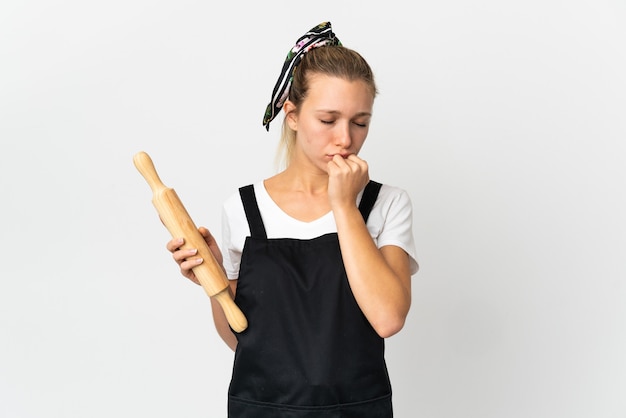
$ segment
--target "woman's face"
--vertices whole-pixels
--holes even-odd
[[[337,154],[346,157],[351,154],[358,154],[367,136],[372,115],[374,97],[364,80],[350,81],[337,77],[315,74],[309,77],[309,89],[307,97],[303,100],[299,113],[293,112],[288,114],[287,121],[292,129],[296,132],[296,140],[293,163],[311,164],[326,173],[328,162]],[[294,105],[288,102],[287,107]]]

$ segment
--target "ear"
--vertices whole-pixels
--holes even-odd
[[[296,107],[291,101],[287,100],[283,106],[283,110],[285,115],[285,119],[288,125],[293,131],[297,131],[297,122],[298,116],[296,111]]]

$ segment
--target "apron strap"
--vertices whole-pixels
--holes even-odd
[[[365,188],[359,205],[359,209],[364,219],[365,223],[367,223],[368,218],[380,191],[382,184],[374,181],[370,180]]]
[[[266,239],[267,237],[266,231],[263,222],[258,206],[253,185],[248,185],[240,188],[239,191],[250,230],[251,236],[254,238],[261,238]]]

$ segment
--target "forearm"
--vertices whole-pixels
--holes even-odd
[[[397,247],[386,247],[382,249],[378,249],[370,235],[361,214],[356,206],[348,206],[334,210],[342,256],[350,285],[356,300],[364,314],[377,333],[383,337],[388,337],[398,332],[403,326],[411,304],[411,297],[409,263],[408,255],[402,250]]]

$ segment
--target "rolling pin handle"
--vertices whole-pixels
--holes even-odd
[[[234,302],[229,292],[229,287],[212,296],[218,301],[222,308],[230,326],[235,332],[240,333],[246,329],[248,325],[246,317]]]
[[[166,187],[161,180],[156,170],[152,160],[146,152],[140,151],[134,155],[133,160],[134,164],[139,172],[145,179],[154,193],[155,193],[159,190],[165,189]]]

